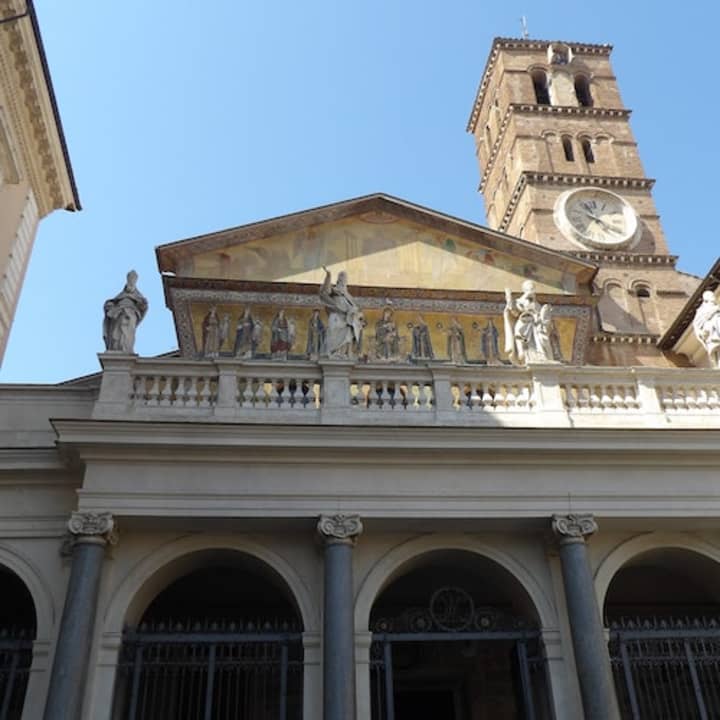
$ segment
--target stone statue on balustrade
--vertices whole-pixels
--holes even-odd
[[[319,309],[315,308],[308,323],[306,351],[306,356],[311,360],[316,360],[326,353],[326,329],[321,317]]]
[[[556,363],[550,339],[553,330],[550,305],[546,304],[542,305],[537,301],[535,285],[532,281],[528,280],[522,284],[522,294],[514,300],[510,289],[505,289],[506,305],[504,312],[505,352],[515,364],[548,363]]]
[[[207,358],[217,358],[220,353],[220,349],[228,337],[230,318],[226,313],[221,320],[218,316],[217,308],[213,305],[204,318],[202,325],[202,355]]]
[[[294,344],[296,333],[296,326],[294,321],[286,316],[285,310],[281,308],[274,317],[271,324],[271,331],[270,350],[272,359],[287,360],[289,352]]]
[[[400,339],[397,325],[394,320],[394,313],[392,307],[386,306],[383,310],[381,318],[375,323],[375,359],[379,360],[394,361],[399,360],[400,348]]]
[[[434,360],[434,355],[430,332],[429,328],[422,315],[418,315],[414,325],[411,325],[412,331],[412,345],[411,358],[414,360]]]
[[[463,364],[467,362],[467,355],[464,329],[457,317],[452,317],[450,324],[446,331],[447,337],[447,355],[450,362],[457,364]]]
[[[720,369],[720,307],[713,291],[705,290],[702,295],[702,302],[695,314],[693,321],[693,328],[695,335],[706,351],[712,367]]]
[[[146,315],[148,307],[148,301],[140,292],[136,286],[138,274],[132,269],[127,275],[125,285],[121,292],[104,303],[103,336],[107,351],[126,353],[130,354],[134,353],[134,344],[137,327]]]
[[[319,292],[319,297],[326,310],[328,317],[325,339],[327,356],[332,359],[356,359],[360,351],[365,320],[362,312],[356,301],[349,292],[347,286],[347,275],[344,271],[338,272],[336,284],[332,285],[331,273],[323,265],[326,275]]]
[[[253,317],[251,311],[250,307],[246,307],[242,315],[239,319],[237,327],[234,348],[234,356],[243,359],[250,359],[255,357],[257,349],[262,339],[263,326],[261,321]]]

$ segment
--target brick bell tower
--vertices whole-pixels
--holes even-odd
[[[665,319],[679,311],[693,286],[692,279],[675,271],[651,193],[654,181],[645,175],[630,124],[630,110],[624,108],[610,62],[611,46],[587,44],[499,38],[494,41],[468,123],[468,129],[474,136],[489,227],[556,250],[572,253],[597,263],[601,267],[596,280],[600,300],[597,332],[635,336],[637,344],[648,344],[664,330]]]

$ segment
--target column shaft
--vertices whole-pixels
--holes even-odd
[[[617,720],[619,716],[616,697],[611,675],[608,652],[595,593],[593,580],[584,535],[594,531],[597,527],[592,519],[585,518],[592,530],[567,533],[567,525],[560,533],[559,552],[576,665],[584,712],[585,720]]]
[[[351,720],[355,718],[355,677],[352,559],[353,548],[351,544],[329,543],[325,550],[325,578],[323,643],[324,691],[325,720]]]
[[[79,720],[81,712],[83,695],[85,689],[89,657],[96,610],[96,605],[105,550],[104,540],[94,539],[78,542],[73,549],[71,573],[57,641],[52,671],[43,720]]]

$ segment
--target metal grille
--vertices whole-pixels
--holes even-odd
[[[616,688],[623,720],[705,720],[720,718],[720,621],[713,619],[649,619],[633,620],[624,619],[611,625],[610,640],[610,654]]]
[[[139,632],[127,631],[124,638],[120,667],[121,696],[123,700],[120,717],[126,720],[301,720],[303,653],[301,633],[274,628],[267,622],[259,632],[251,623],[240,633],[238,625],[233,623],[225,629],[215,625],[203,631],[188,632],[177,626],[170,632],[161,626],[150,629],[141,627]]]
[[[24,631],[12,632],[5,629],[0,629],[0,720],[17,720],[21,718],[32,657],[32,648],[33,642]]]
[[[472,649],[473,645],[496,648],[500,652],[510,656],[502,680],[513,716],[525,720],[540,720],[551,717],[548,702],[546,664],[540,653],[539,632],[522,619],[509,616],[495,608],[475,606],[470,595],[460,588],[444,587],[433,592],[427,608],[417,607],[408,608],[397,616],[375,618],[372,623],[373,639],[370,655],[372,720],[395,720],[398,677],[394,664],[409,644],[422,643],[428,651],[447,643],[463,643],[463,648]],[[451,713],[456,718],[472,717],[454,709]],[[434,679],[427,677],[424,685],[431,686]],[[438,657],[438,668],[442,661]]]

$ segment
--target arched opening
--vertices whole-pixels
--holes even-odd
[[[582,149],[586,162],[590,164],[595,162],[595,157],[591,142],[588,138],[583,138],[581,141],[581,145]]]
[[[575,92],[579,105],[585,107],[592,107],[593,103],[589,82],[586,76],[582,75],[576,75],[574,79],[574,84]]]
[[[574,153],[573,149],[572,140],[570,136],[564,135],[566,136],[562,136],[562,143],[565,159],[566,161],[570,162],[574,161]]]
[[[498,563],[468,551],[432,551],[408,564],[391,580],[377,597],[370,615],[370,628],[373,633],[371,660],[372,720],[415,720],[421,717],[442,718],[446,720],[483,720],[487,718],[549,718],[546,674],[541,652],[538,615],[527,593],[515,577]]]
[[[186,572],[180,573],[148,603],[139,620],[124,631],[115,702],[115,717],[124,720],[183,720],[197,717],[224,720],[243,718],[299,720],[302,716],[302,671],[303,667],[302,620],[291,592],[277,572],[252,556],[232,551],[206,551],[186,559]]]
[[[531,76],[535,93],[536,103],[540,105],[550,105],[550,99],[547,75],[543,70],[537,69],[531,72]]]
[[[32,657],[33,642],[36,634],[36,612],[31,594],[21,579],[6,567],[0,565],[0,716],[4,720],[21,720]]]
[[[720,682],[720,564],[700,554],[683,549],[665,548],[640,554],[624,565],[616,574],[608,588],[604,606],[605,619],[610,628],[610,652],[618,698],[623,718],[648,717],[669,718],[720,717],[720,695],[716,692]]]

